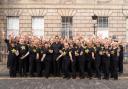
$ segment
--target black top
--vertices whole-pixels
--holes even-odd
[[[63,48],[62,51],[64,53],[63,58],[66,59],[70,59],[69,52],[71,52],[71,49],[67,48],[68,49]]]
[[[73,60],[75,60],[76,59],[75,52],[79,51],[78,50],[78,48],[76,47],[72,47],[74,48],[70,48]]]
[[[120,50],[119,55],[121,57],[123,57],[123,53],[124,49],[123,50],[123,45],[119,45]]]
[[[95,46],[94,48],[94,52],[96,59],[100,59],[101,55],[100,52],[102,52],[104,47],[100,45],[99,46]]]
[[[85,58],[85,54],[84,49],[81,45],[81,47],[78,47],[78,51],[79,57],[77,58],[82,59],[84,60]],[[83,54],[81,56],[81,52],[83,52]]]
[[[39,53],[39,59],[40,61],[44,53],[44,48],[42,46],[41,48],[37,48]]]
[[[92,58],[92,53],[94,52],[94,48],[92,47],[90,47],[88,48],[89,52],[88,51],[89,58],[93,59]]]
[[[46,60],[52,60],[52,53],[49,52],[49,50],[52,50],[51,47],[47,47],[49,48],[44,48],[43,50],[43,54],[46,54],[45,59]]]
[[[117,57],[118,55],[118,48],[112,48],[111,51],[111,56],[113,57]]]
[[[111,54],[111,50],[108,48],[104,48],[102,52],[103,52],[102,56],[103,54],[103,58],[108,58],[111,57],[107,55],[110,54]]]
[[[19,57],[21,57],[25,55],[28,51],[28,46],[25,44],[19,44],[18,47],[19,53]]]
[[[29,46],[29,58],[32,59],[36,59],[36,56],[38,52],[39,54],[39,49],[37,49],[37,48],[33,46]]]
[[[63,47],[61,43],[58,43],[54,42],[51,46],[51,47],[53,50],[53,54],[57,54],[57,55],[61,53],[59,52],[62,48]]]
[[[7,43],[7,48],[9,52],[9,55],[13,55],[16,56],[16,54],[15,54],[18,49],[16,45],[14,43],[14,47],[10,46],[12,45],[10,44],[8,39],[5,39],[6,45]]]

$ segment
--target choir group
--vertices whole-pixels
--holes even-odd
[[[46,39],[42,38],[39,38],[35,36],[23,35],[15,37],[14,36],[13,34],[10,34],[9,39],[5,39],[6,45],[7,43],[8,53],[8,57],[7,66],[9,70],[10,77],[18,77],[16,76],[25,77],[29,76],[34,77],[44,77],[49,78],[50,76],[61,77],[68,79],[71,78],[76,79],[74,78],[78,77],[82,79],[86,77],[90,79],[94,78],[95,77],[99,79],[104,79],[109,80],[107,79],[112,78],[115,80],[119,79],[118,78],[118,74],[123,72],[123,46],[120,41],[111,39],[112,38],[103,38],[99,36],[94,36],[94,35],[87,37],[79,36],[71,38],[64,38],[60,37],[57,35],[53,38]]]

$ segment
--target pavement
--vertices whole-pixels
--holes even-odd
[[[82,79],[76,78],[78,79],[69,79],[69,80],[61,78],[62,77],[50,77],[49,79],[43,78],[45,77],[39,78],[35,77],[33,78],[29,77],[25,78],[16,77],[18,78],[10,78],[8,72],[8,68],[7,70],[6,65],[2,64],[0,64],[0,89],[128,89],[128,64],[124,64],[124,74],[119,77],[119,80],[112,80],[114,79],[106,80],[99,80],[95,78],[91,80],[87,79],[89,78]]]
[[[95,79],[91,80],[87,79],[69,79],[69,80],[57,78],[53,78],[49,79],[41,78],[35,79],[37,78],[33,79],[25,79],[19,78],[21,79],[0,79],[0,89],[128,89],[128,80],[125,79],[121,80],[123,79],[117,80],[99,80]]]

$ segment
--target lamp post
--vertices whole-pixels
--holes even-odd
[[[94,26],[94,35],[96,35],[96,28],[97,18],[98,18],[94,13],[94,17],[93,15],[92,18]]]

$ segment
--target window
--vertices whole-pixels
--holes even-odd
[[[108,28],[108,17],[98,17],[98,27],[101,28]]]
[[[9,35],[11,32],[13,32],[15,36],[19,35],[19,17],[17,16],[10,16],[8,17],[7,18],[7,39]]]
[[[72,16],[62,16],[62,29],[61,33],[63,38],[68,37],[68,38],[72,38]]]
[[[44,18],[40,16],[38,17],[39,16],[36,16],[32,17],[32,31],[33,35],[39,37],[44,36]]]
[[[128,41],[128,17],[126,17],[126,38]]]
[[[98,30],[97,33],[97,35],[103,38],[108,38],[109,36],[109,31],[107,30]]]

